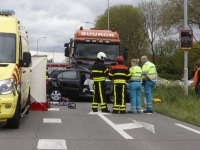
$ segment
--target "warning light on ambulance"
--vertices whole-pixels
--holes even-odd
[[[11,16],[15,14],[16,13],[12,10],[4,10],[0,9],[0,15],[10,15]]]

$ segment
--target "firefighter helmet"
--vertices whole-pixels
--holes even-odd
[[[107,58],[105,53],[104,52],[100,52],[97,54],[97,58],[101,60],[105,60],[105,58]]]
[[[123,56],[118,56],[116,61],[119,62],[123,62],[124,60]]]

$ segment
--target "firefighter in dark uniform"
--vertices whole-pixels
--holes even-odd
[[[92,74],[94,83],[93,86],[94,94],[93,98],[92,107],[93,112],[98,112],[98,103],[100,103],[101,111],[109,113],[110,112],[107,107],[107,104],[105,92],[106,90],[105,79],[108,74],[108,68],[104,65],[104,61],[106,57],[106,54],[102,52],[100,52],[97,54],[97,58],[92,67]]]
[[[125,98],[126,90],[126,81],[130,79],[131,75],[128,67],[123,65],[124,58],[122,56],[118,56],[117,59],[118,64],[117,65],[112,67],[109,73],[110,80],[111,79],[113,79],[114,85],[113,83],[114,97],[113,109],[112,113],[116,113],[120,112],[120,114],[125,114],[126,112]]]

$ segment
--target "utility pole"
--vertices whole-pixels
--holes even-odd
[[[184,90],[186,97],[188,94],[188,50],[184,50]],[[188,24],[187,23],[187,0],[184,0],[184,29],[187,29]]]

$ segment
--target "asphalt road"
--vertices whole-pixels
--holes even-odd
[[[51,149],[85,150],[128,150],[132,149],[137,150],[200,150],[200,128],[176,120],[156,113],[150,114],[102,114],[101,112],[95,113],[91,112],[91,103],[87,102],[76,103],[77,109],[70,109],[66,106],[58,106],[52,105],[49,111],[31,111],[20,120],[20,129],[8,129],[5,123],[0,123],[0,150],[28,150]],[[107,106],[112,109],[112,103]],[[127,110],[129,109],[130,105],[128,105]]]

